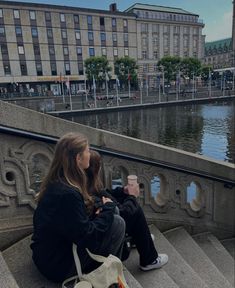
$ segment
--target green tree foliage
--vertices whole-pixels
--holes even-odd
[[[178,72],[180,65],[181,61],[180,57],[166,56],[165,56],[157,63],[159,71],[163,71],[164,69],[164,75],[167,82],[171,82],[169,81],[174,80],[176,79],[177,70]]]
[[[85,60],[85,71],[88,81],[92,82],[94,75],[94,77],[98,84],[98,86],[100,86],[102,82],[106,80],[107,74],[110,80],[111,77],[109,73],[112,69],[108,61],[105,57],[90,57]]]
[[[212,74],[212,67],[205,65],[203,67],[202,65],[201,72],[201,76],[202,80],[207,81],[209,80],[209,76],[210,70]]]
[[[181,76],[182,74],[185,79],[190,78],[188,79],[193,79],[193,75],[195,76],[199,76],[201,72],[201,63],[198,59],[194,58],[183,58],[181,61],[180,66]]]
[[[136,84],[137,82],[137,71],[138,67],[135,59],[128,57],[123,57],[122,58],[118,58],[116,61],[115,59],[114,68],[115,73],[122,84],[123,82],[126,86],[128,82],[128,72],[130,76],[130,80],[131,84]]]

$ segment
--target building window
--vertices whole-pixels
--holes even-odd
[[[65,46],[64,48],[63,46],[63,50],[64,56],[65,56],[69,55],[69,51],[67,46]]]
[[[42,69],[42,65],[39,61],[39,63],[36,63],[36,71],[38,76],[42,76],[43,74]]]
[[[32,20],[36,20],[36,15],[35,11],[31,11],[29,12],[30,16],[31,21]]]
[[[154,51],[153,53],[153,57],[154,59],[158,59],[158,51]]]
[[[79,24],[79,15],[75,15],[73,16],[74,18],[74,23]]]
[[[18,47],[18,52],[20,55],[24,55],[24,46],[20,45]]]
[[[60,20],[61,22],[65,22],[65,14],[61,13],[60,16]]]
[[[61,30],[62,39],[67,39],[67,31],[64,29]]]
[[[128,42],[128,33],[124,33],[124,42]]]
[[[26,64],[20,64],[21,74],[22,76],[26,76],[27,74],[27,69]]]
[[[104,46],[104,48],[101,48],[102,57],[103,56],[107,56],[107,50]]]
[[[16,26],[15,28],[16,36],[22,36],[22,28],[20,26]]]
[[[81,39],[81,35],[80,31],[76,30],[75,33],[75,38],[76,40],[80,40]]]
[[[118,50],[119,49],[115,48],[114,47],[113,52],[114,57],[117,56],[118,56]]]
[[[5,28],[4,27],[0,27],[0,36],[4,36],[5,34]]]
[[[39,45],[33,45],[34,53],[36,55],[40,55],[40,49]]]
[[[47,28],[47,37],[49,38],[53,38],[53,33],[51,28]]]
[[[77,55],[82,55],[82,47],[77,47],[76,50],[77,51]]]
[[[148,64],[143,64],[143,72],[148,72]]]
[[[148,31],[148,24],[144,23],[141,23],[141,32],[147,33]]]
[[[95,52],[94,48],[91,48],[90,46],[89,51],[89,56],[95,56]]]
[[[4,10],[0,9],[0,18],[3,18],[3,11]]]
[[[87,18],[87,23],[88,25],[92,25],[92,16],[88,15]]]
[[[100,26],[104,26],[105,24],[105,22],[104,17],[100,17]]]
[[[65,63],[65,74],[67,75],[71,75],[70,67],[70,63]]]
[[[129,49],[128,48],[124,48],[124,56],[129,56]]]
[[[106,34],[103,32],[101,33],[100,34],[101,41],[106,41]]]
[[[5,64],[3,65],[4,67],[4,71],[5,75],[11,75],[11,71],[10,66],[9,64]]]
[[[49,12],[45,12],[45,17],[46,21],[51,21],[51,13]]]
[[[142,59],[147,59],[147,51],[143,50],[142,53]]]
[[[166,25],[164,25],[163,28],[163,33],[169,33],[169,30],[170,26]]]
[[[88,39],[89,41],[93,41],[94,40],[93,33],[94,32],[88,32]]]
[[[147,37],[143,37],[142,40],[142,46],[147,46],[148,42],[148,41]]]
[[[54,46],[49,46],[49,54],[51,55],[55,55],[55,51]]]
[[[123,27],[126,28],[128,27],[128,23],[127,19],[123,19]]]
[[[116,18],[112,18],[112,27],[116,27]]]
[[[114,33],[112,34],[113,42],[117,42],[117,33]]]
[[[55,62],[51,62],[51,73],[53,76],[57,75],[57,70],[56,63]]]
[[[1,47],[1,51],[2,55],[8,55],[8,49],[6,44],[2,44]]]
[[[153,69],[155,73],[158,69],[158,65],[156,63],[153,65]]]
[[[78,63],[78,71],[79,75],[83,75],[84,74],[83,67],[83,63]]]
[[[180,32],[180,27],[178,26],[174,26],[174,32],[175,34],[179,34]]]
[[[32,37],[38,37],[38,31],[36,27],[32,27],[31,29]]]
[[[20,14],[19,10],[15,10],[13,11],[14,19],[20,19]]]

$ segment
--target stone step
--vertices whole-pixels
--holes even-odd
[[[159,253],[164,253],[168,254],[169,258],[168,264],[163,267],[163,268],[167,273],[180,288],[204,288],[209,287],[183,258],[180,254],[174,247],[166,238],[156,227],[155,225],[150,226],[151,233],[153,233],[155,237],[155,245]]]
[[[16,281],[11,273],[11,272],[8,267],[5,261],[1,252],[0,253],[0,288],[19,288],[19,287]]]
[[[221,241],[222,244],[234,259],[235,259],[235,238],[231,238],[233,239],[226,239]]]
[[[8,266],[10,271],[16,280],[19,286],[4,286],[0,288],[36,288],[61,288],[61,284],[57,284],[47,280],[46,278],[41,275],[34,264],[32,260],[32,255],[30,247],[31,239],[31,235],[30,235],[3,251],[3,256]],[[127,269],[124,268],[124,274],[127,282],[130,288],[143,288],[138,282],[130,273]]]
[[[204,281],[208,287],[213,288],[233,288],[229,282],[218,269],[204,252],[191,236],[183,227],[179,227],[165,232],[164,235],[176,249],[187,262],[194,270]]]
[[[31,242],[31,236],[29,236],[11,246],[2,252],[4,258],[10,270],[17,282],[20,288],[57,288],[61,288],[61,284],[55,284],[49,281],[41,275],[32,261],[32,257],[31,250],[29,246]]]
[[[144,288],[151,288],[155,287],[162,288],[179,288],[179,287],[168,275],[163,269],[158,269],[146,272],[141,271],[139,268],[139,257],[138,253],[136,249],[132,249],[131,253],[129,257],[124,263],[128,270],[137,280]]]
[[[234,285],[234,270],[234,259],[225,248],[217,238],[209,232],[204,232],[206,233],[201,233],[193,236],[193,238],[205,253],[224,276],[230,283],[232,285]]]

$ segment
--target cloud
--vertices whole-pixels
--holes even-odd
[[[224,13],[220,18],[210,23],[205,24],[205,27],[203,31],[206,36],[206,42],[208,42],[218,40],[225,38],[232,37],[232,11],[231,11]]]

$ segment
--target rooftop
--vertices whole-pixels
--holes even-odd
[[[230,47],[230,46],[232,42],[232,38],[230,37],[231,38],[227,38],[218,40],[205,43],[205,49],[212,49],[216,48],[216,49],[220,48],[225,47],[225,46]]]
[[[146,4],[136,3],[130,7],[123,12],[132,12],[133,9],[139,9],[144,10],[155,11],[171,13],[184,14],[198,16],[198,15],[182,9],[181,8],[171,7],[162,6]]]

